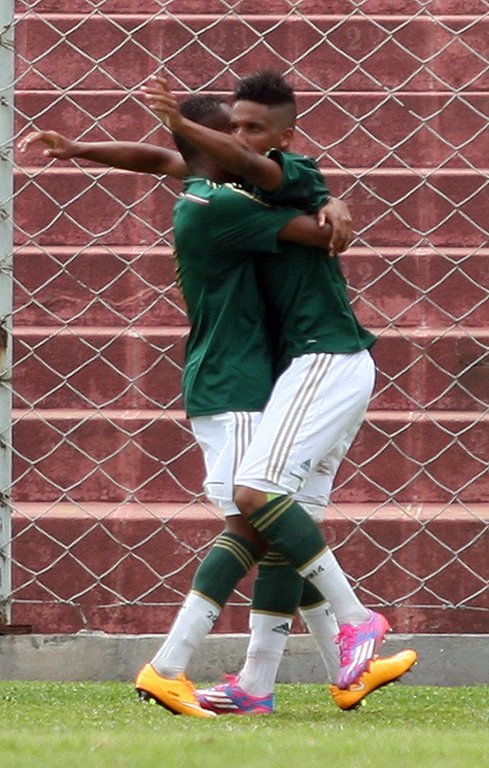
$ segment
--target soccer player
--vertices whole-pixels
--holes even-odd
[[[172,130],[211,153],[229,170],[261,183],[272,203],[283,204],[288,191],[295,188],[296,197],[302,194],[301,207],[318,208],[313,195],[307,193],[317,172],[305,158],[277,152],[272,161],[249,151],[249,145],[261,152],[273,146],[287,148],[292,136],[295,108],[292,91],[282,79],[270,73],[262,73],[257,77],[246,78],[238,88],[238,98],[233,110],[233,122],[239,139],[246,130],[254,139],[238,148],[236,141],[180,120],[176,103],[163,80],[146,89],[150,106],[163,113]],[[274,308],[281,328],[280,346],[286,358],[298,357],[303,362],[304,336],[311,336],[312,330],[299,327],[305,316],[312,317],[313,331],[319,331],[320,339],[307,339],[310,348],[321,350],[321,345],[335,344],[334,335],[339,328],[344,337],[338,343],[351,345],[347,352],[366,349],[374,338],[358,325],[348,304],[344,283],[338,265],[334,270],[311,269],[311,261],[326,262],[309,251],[300,261],[295,262],[297,254],[285,261],[279,256],[272,265],[265,259],[256,262],[269,305]],[[345,709],[354,704],[370,691],[407,670],[417,657],[411,650],[393,658],[387,675],[387,659],[374,661],[367,673],[368,660],[373,657],[386,628],[386,621],[377,614],[372,614],[351,598],[353,594],[330,552],[320,553],[330,569],[335,566],[334,583],[339,595],[335,596],[338,613],[351,618],[351,622],[344,621],[340,638],[342,644],[343,688],[348,688],[364,671],[369,683],[357,686],[355,692],[333,689],[334,700]],[[327,463],[319,457],[305,459],[301,481],[293,491],[307,490],[305,500],[326,503],[336,470],[360,425],[373,384],[371,358],[363,353],[360,366],[350,378],[355,378],[364,367],[367,382],[363,390],[350,392],[348,408],[356,409],[348,427],[335,436],[336,444],[328,450]],[[271,695],[257,696],[259,682],[245,667],[239,678],[200,694],[201,702],[217,711],[269,711],[273,705]],[[263,617],[263,607],[254,613],[271,642],[278,626],[288,628],[303,581],[289,565],[275,553],[269,553],[268,562],[260,567],[274,574],[276,586],[275,607],[285,605],[284,593],[290,598],[288,604],[291,611],[284,624],[277,624],[277,614]],[[351,646],[365,629],[368,635],[359,645],[366,657],[345,672],[347,656],[356,654]],[[170,660],[164,653],[152,661],[162,677],[175,675]],[[267,680],[272,686],[281,652],[270,662],[269,644],[261,642],[261,646],[265,651],[262,666],[275,667],[275,672]],[[138,679],[139,687],[146,685],[157,692],[161,685],[150,668],[142,673],[153,680]],[[300,289],[308,301],[299,313],[291,298]],[[320,592],[310,587],[309,604],[324,602]],[[319,319],[328,303],[331,308],[327,323]],[[314,280],[307,286],[312,274],[320,281],[314,288]],[[271,579],[259,578],[256,585],[269,583]],[[304,396],[300,385],[291,392]],[[287,317],[286,305],[292,308],[290,323]],[[320,386],[322,375],[318,375],[313,386]],[[298,265],[306,278],[298,280]],[[341,389],[342,371],[336,381]],[[372,667],[379,670],[378,676],[372,673]],[[270,108],[270,92],[275,101]],[[173,664],[179,654],[174,651]],[[287,296],[287,284],[292,292]],[[243,688],[246,680],[248,691]]]

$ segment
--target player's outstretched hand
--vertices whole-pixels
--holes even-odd
[[[170,88],[167,79],[161,76],[155,76],[149,79],[148,84],[142,86],[142,94],[146,104],[162,121],[171,131],[178,132],[178,128],[180,124],[181,118],[177,100]]]
[[[53,130],[46,131],[37,131],[31,132],[20,140],[17,145],[20,152],[24,152],[33,144],[40,142],[47,146],[43,153],[45,156],[60,159],[70,159],[76,155],[76,143],[70,140]]]
[[[332,233],[330,245],[330,254],[334,256],[346,250],[352,242],[353,236],[353,226],[349,208],[345,202],[337,198],[330,198],[327,204],[321,208],[317,215],[318,224],[321,228],[327,220],[332,226]]]

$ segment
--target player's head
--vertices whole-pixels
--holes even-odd
[[[262,153],[274,147],[285,150],[289,147],[293,137],[297,113],[296,99],[292,88],[281,74],[273,70],[264,69],[243,79],[235,88],[232,118],[233,132],[246,144],[258,152]]]
[[[227,133],[231,133],[231,109],[228,104],[219,97],[208,95],[194,95],[187,98],[180,103],[180,112],[186,118],[196,123]],[[196,165],[202,166],[204,162],[209,163],[213,162],[199,150],[177,134],[173,138],[178,149],[190,168],[194,170]]]

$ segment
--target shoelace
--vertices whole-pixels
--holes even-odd
[[[342,626],[336,638],[336,642],[339,646],[340,654],[340,665],[343,666],[350,663],[352,656],[352,652],[355,644],[356,634],[355,627],[349,623]]]
[[[215,686],[216,691],[217,690],[221,690],[226,684],[232,684],[237,685],[238,680],[238,676],[231,674],[227,673],[222,676],[222,678],[223,682]]]
[[[197,698],[196,690],[195,687],[191,681],[182,673],[180,673],[177,677],[177,678],[180,682],[184,684],[188,691],[196,698]]]

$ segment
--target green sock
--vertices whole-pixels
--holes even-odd
[[[300,602],[300,608],[305,610],[310,609],[316,606],[324,603],[325,599],[322,593],[309,580],[304,578],[303,581],[303,590]]]
[[[302,592],[303,579],[297,571],[278,553],[270,550],[259,564],[257,576],[254,583],[252,610],[267,613],[294,616],[298,607]]]
[[[234,534],[225,532],[219,536],[213,546],[204,559],[196,572],[192,585],[192,590],[211,600],[222,608],[238,583],[251,569],[259,561],[259,552],[249,541]]]
[[[285,557],[295,569],[299,569],[318,556],[325,548],[325,542],[318,526],[301,506],[288,496],[279,496],[269,501],[263,506],[247,517],[248,521],[271,545],[274,549]]]

